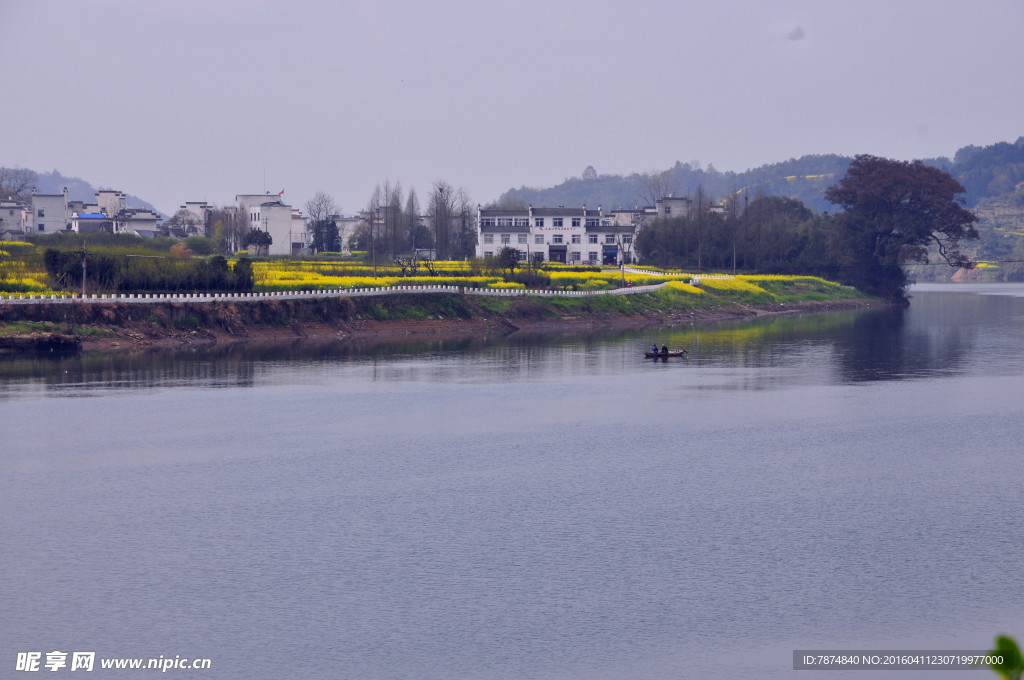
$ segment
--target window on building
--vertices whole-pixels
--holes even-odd
[[[605,244],[614,244],[615,242],[615,235],[613,234],[606,234],[605,237]]]
[[[535,226],[538,227],[544,227],[545,223],[545,218],[535,218]]]
[[[544,243],[544,236],[541,234],[537,234],[536,236],[535,234],[535,239],[534,243],[537,245],[543,245]]]
[[[633,239],[631,235],[624,235],[622,238],[622,242],[625,244],[631,244]]]
[[[563,225],[563,218],[553,218],[552,222],[554,227],[562,227]]]
[[[563,235],[561,234],[556,234],[552,235],[552,243],[555,244],[562,244],[563,242]]]
[[[41,232],[44,231],[44,224],[40,223],[37,226],[37,230]]]
[[[581,236],[578,234],[573,234],[571,237],[571,241],[573,244],[577,244],[581,243]]]
[[[491,227],[495,226],[495,218],[481,218],[481,227]]]
[[[598,227],[600,223],[598,218],[587,218],[585,224],[586,227]]]
[[[575,227],[580,227],[581,225],[581,218],[572,218],[572,226]]]
[[[664,209],[664,214],[667,216],[671,215],[671,206],[666,205]]]
[[[518,234],[517,235],[517,243],[520,244],[527,244],[528,242],[528,234],[522,233]]]
[[[37,216],[41,218],[45,216],[45,212],[43,208],[39,208],[37,212]]]
[[[589,262],[594,263],[596,263],[598,255],[597,251],[592,251],[588,252],[588,258]]]
[[[501,227],[504,226],[508,227],[509,226],[513,226],[513,222],[512,218],[497,218],[497,226]]]
[[[580,262],[581,260],[581,252],[577,251],[573,251],[571,254],[571,261],[576,262]]]
[[[510,234],[501,234],[500,238],[501,244],[506,245],[510,243]]]
[[[484,244],[493,244],[493,234],[484,234],[483,239],[484,237]]]
[[[592,234],[588,235],[588,242],[591,244],[597,244],[598,242],[598,238],[597,234]]]
[[[514,226],[521,227],[529,227],[529,218],[514,218]]]
[[[487,257],[493,257],[493,251],[484,251],[484,256]]]

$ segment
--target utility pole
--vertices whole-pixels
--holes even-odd
[[[83,239],[82,256],[82,298],[84,299],[86,295],[86,274],[87,266],[86,262],[87,258],[87,253],[85,241]]]
[[[749,192],[745,190],[744,199],[744,237],[746,242],[749,243]],[[749,258],[749,250],[745,258],[745,269],[750,269]]]
[[[376,208],[376,220],[371,221],[371,248],[373,261],[374,277],[376,280],[377,276],[377,263],[375,241],[377,225],[380,221],[381,217],[380,213],[381,209],[379,205]]]

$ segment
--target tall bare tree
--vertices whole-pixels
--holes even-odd
[[[438,180],[433,186],[430,196],[428,210],[433,224],[436,250],[438,259],[448,259],[451,253],[452,245],[452,217],[456,212],[457,199],[456,190],[444,180]]]
[[[23,169],[0,167],[0,198],[8,198],[28,202],[35,187],[38,177],[36,173],[27,169]]]
[[[653,206],[661,199],[674,194],[678,191],[678,184],[668,171],[664,172],[652,172],[647,174],[640,189],[640,199],[644,205]]]
[[[375,187],[368,202],[363,216],[364,222],[364,226],[369,248],[369,254],[372,260],[374,267],[374,277],[377,273],[376,268],[379,245],[379,233],[380,223],[382,219],[382,210],[384,203],[384,195],[380,185],[378,183]]]
[[[477,243],[476,211],[470,196],[464,187],[457,190],[456,203],[457,214],[454,227],[455,235],[452,257],[463,258],[474,255]]]
[[[416,191],[412,188],[407,196],[403,217],[405,223],[404,230],[407,236],[409,248],[414,252],[418,248],[429,248],[433,243],[433,236],[420,222],[420,206]]]
[[[203,235],[204,227],[203,221],[192,212],[183,208],[178,211],[166,221],[165,227],[181,229],[186,234],[190,236]]]
[[[305,203],[304,207],[312,232],[313,248],[315,252],[331,251],[338,246],[338,229],[335,219],[340,210],[333,198],[324,191],[317,191],[312,198]]]
[[[710,220],[710,209],[711,201],[702,184],[698,184],[693,198],[693,212],[690,218],[693,222],[694,230],[696,236],[697,266],[698,270],[703,270],[705,263],[704,258]]]
[[[384,229],[388,256],[392,258],[396,256],[402,247],[403,238],[401,233],[403,224],[402,213],[403,192],[400,182],[396,180],[394,184],[386,182],[384,188],[385,209],[384,220]]]

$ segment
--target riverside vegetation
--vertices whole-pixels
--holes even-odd
[[[151,338],[204,331],[244,337],[255,328],[295,329],[298,335],[309,335],[311,326],[332,334],[357,332],[369,325],[405,324],[423,322],[475,323],[505,332],[529,323],[579,321],[641,325],[682,322],[814,307],[863,305],[871,298],[853,289],[813,276],[752,275],[718,278],[675,270],[653,269],[634,272],[590,266],[506,264],[497,259],[411,263],[374,267],[356,257],[325,255],[313,259],[198,256],[177,244],[159,244],[121,236],[94,241],[84,250],[88,293],[156,293],[316,291],[433,285],[449,285],[472,289],[507,290],[611,291],[617,288],[667,284],[649,292],[628,295],[534,296],[499,297],[434,293],[238,303],[170,303],[139,308],[128,304],[68,305],[0,305],[0,336],[61,333],[92,341],[129,336]],[[80,293],[83,251],[76,242],[57,249],[51,241],[38,244],[7,242],[0,257],[0,296],[61,295]]]

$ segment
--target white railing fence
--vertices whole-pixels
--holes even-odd
[[[579,291],[543,289],[490,289],[448,285],[421,285],[328,290],[233,293],[96,294],[84,296],[73,294],[45,295],[23,294],[0,297],[0,304],[53,304],[92,303],[107,304],[118,303],[139,304],[229,302],[243,302],[393,295],[406,294],[461,294],[492,297],[517,297],[524,296],[547,297],[576,297],[600,295],[626,295],[650,292],[665,287],[666,283],[626,287],[609,290]],[[733,278],[728,275],[702,275],[694,275],[690,282],[694,285],[699,285],[701,279],[722,279]],[[673,276],[668,274],[631,267],[625,267],[626,272],[655,276]]]

